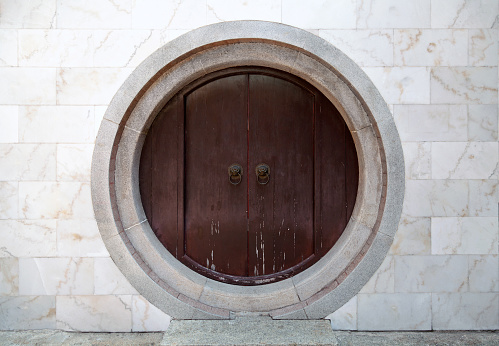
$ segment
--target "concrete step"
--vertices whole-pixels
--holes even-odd
[[[233,320],[173,320],[163,338],[161,345],[339,345],[328,320],[273,320],[269,317],[240,317]]]

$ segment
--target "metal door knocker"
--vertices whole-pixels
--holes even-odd
[[[266,164],[262,164],[264,163],[257,165],[256,170],[257,182],[262,185],[264,185],[268,183],[270,179],[270,167]]]
[[[242,178],[243,170],[240,164],[233,164],[228,167],[229,180],[232,185],[237,185],[241,182]]]

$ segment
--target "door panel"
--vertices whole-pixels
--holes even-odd
[[[313,119],[313,94],[290,82],[279,78],[263,75],[249,75],[249,168],[251,176],[249,180],[249,274],[255,276],[272,274],[295,266],[313,254]],[[257,182],[255,168],[260,162],[270,166],[270,181],[263,186]]]
[[[185,247],[187,256],[199,264],[220,273],[243,276],[247,274],[247,181],[243,178],[240,184],[234,185],[229,182],[228,167],[235,163],[246,166],[247,156],[247,75],[237,75],[220,79],[207,84],[195,90],[186,97],[185,131]],[[242,177],[246,177],[247,173],[244,169]]]

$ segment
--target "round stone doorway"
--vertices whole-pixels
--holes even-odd
[[[276,23],[242,21],[215,24],[197,29],[165,45],[148,58],[135,70],[115,95],[104,117],[97,137],[92,166],[92,196],[96,218],[103,239],[114,261],[134,287],[153,304],[174,318],[183,319],[231,318],[233,312],[245,311],[268,314],[274,318],[299,319],[323,318],[340,307],[359,291],[383,261],[392,242],[400,216],[404,191],[404,167],[400,140],[388,107],[372,83],[359,67],[333,46],[309,32]],[[279,281],[253,286],[240,286],[214,280],[191,269],[180,261],[158,240],[145,211],[140,188],[140,163],[145,142],[152,124],[168,103],[185,88],[201,78],[228,69],[249,66],[274,70],[296,77],[315,88],[337,110],[352,137],[357,155],[359,179],[354,206],[344,230],[331,248],[316,262],[297,274]],[[223,174],[226,183],[237,182],[241,174],[255,182],[258,164],[267,164],[271,183],[279,169],[264,161],[245,166],[242,158],[226,164]],[[232,163],[241,165],[240,173],[235,169],[229,174]],[[264,173],[260,178],[263,183],[268,178]],[[174,135],[185,133],[177,130]]]

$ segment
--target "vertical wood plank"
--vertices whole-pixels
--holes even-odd
[[[250,275],[267,275],[293,267],[313,254],[313,94],[289,81],[267,75],[250,75],[249,118],[249,168],[251,172],[249,183],[249,263]],[[264,186],[257,183],[255,169],[260,162],[270,165],[270,182]]]
[[[151,147],[153,158],[151,165],[152,194],[151,203],[151,213],[152,219],[151,226],[161,243],[176,257],[178,251],[177,242],[177,154],[177,132],[176,123],[179,98],[174,96],[163,109],[156,118],[151,127],[150,132],[147,137],[151,137]]]
[[[318,93],[316,106],[317,108],[315,138],[315,199],[316,203],[315,214],[315,221],[316,237],[315,246],[317,255],[322,256],[330,249],[341,235],[346,225],[346,185],[345,130],[346,126],[338,111],[324,95]]]
[[[185,146],[185,239],[186,255],[199,264],[218,273],[247,276],[247,179],[248,171],[246,167],[247,154],[247,78],[244,74],[218,79],[200,87],[186,97]],[[243,165],[243,179],[239,185],[233,185],[229,182],[228,167],[235,163]]]

